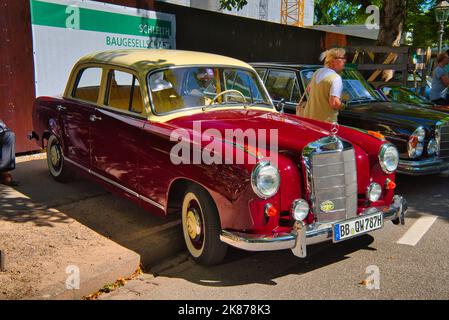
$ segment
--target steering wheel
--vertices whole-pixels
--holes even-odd
[[[241,95],[243,98],[245,103],[246,101],[246,97],[239,91],[234,89],[231,89],[223,91],[215,96],[208,105],[209,106],[213,104],[216,99],[225,94],[233,92],[233,93],[237,93]]]

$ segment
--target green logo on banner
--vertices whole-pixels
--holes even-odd
[[[62,5],[49,2],[34,0],[30,0],[32,24],[37,25],[62,28],[120,34],[153,38],[169,38],[172,34],[172,26],[171,21],[134,16],[91,9],[81,8],[75,5]]]

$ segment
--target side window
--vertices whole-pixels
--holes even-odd
[[[287,101],[292,102],[292,99],[295,98],[294,103],[298,99],[299,93],[299,89],[298,87],[295,73],[290,71],[270,70],[267,79],[266,83],[266,87],[271,96],[272,99],[278,101],[284,98]]]
[[[290,101],[291,102],[298,103],[300,99],[301,95],[299,88],[298,82],[295,79],[294,86],[292,91],[292,95]]]
[[[119,109],[132,112],[139,114],[143,112],[143,104],[139,82],[137,78],[132,74],[125,72],[115,70],[109,71],[107,90],[104,104],[113,108]]]
[[[77,78],[77,82],[76,82],[72,92],[72,97],[78,99],[82,100],[96,103],[98,99],[100,88],[102,73],[102,68],[86,68],[79,71]]]

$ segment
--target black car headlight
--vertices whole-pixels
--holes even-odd
[[[419,126],[413,133],[410,137],[407,146],[408,154],[410,158],[415,158],[419,157],[423,154],[424,146],[424,142],[426,134],[424,127]]]

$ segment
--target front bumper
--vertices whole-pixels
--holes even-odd
[[[291,249],[296,256],[303,258],[307,256],[306,246],[317,243],[332,240],[333,234],[332,223],[309,229],[300,222],[296,222],[292,232],[266,235],[241,233],[223,230],[220,237],[221,241],[239,249],[250,251],[267,251]],[[404,220],[407,207],[406,201],[402,196],[396,195],[391,206],[387,208],[369,208],[362,214],[372,214],[377,212],[383,212],[384,221],[391,220],[395,224],[404,224]]]
[[[444,161],[439,158],[432,158],[418,161],[414,161],[400,160],[397,171],[399,173],[409,175],[420,175],[437,174],[441,172],[445,171],[449,169],[449,162]]]

